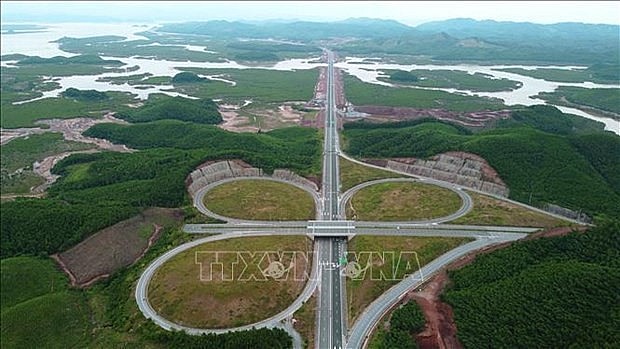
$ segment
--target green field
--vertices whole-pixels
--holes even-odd
[[[600,111],[613,113],[616,119],[620,119],[620,88],[598,88],[592,89],[575,87],[561,86],[553,92],[547,93],[542,93],[538,95],[543,99],[555,104],[564,105],[572,107],[576,107],[583,106],[593,108]]]
[[[551,228],[561,226],[567,226],[571,223],[526,208],[487,196],[472,192],[467,193],[472,197],[474,204],[472,210],[464,216],[450,222],[456,224],[490,225],[517,226],[524,226],[546,228]]]
[[[79,101],[64,97],[56,98],[47,98],[18,105],[3,102],[1,106],[2,119],[0,125],[4,128],[35,127],[35,120],[58,118],[65,119],[79,117],[91,117],[98,118],[110,111],[114,111],[123,105],[135,102],[133,96],[127,93],[113,92],[105,92],[111,98],[101,101]]]
[[[251,100],[255,103],[279,103],[289,101],[309,101],[313,95],[313,90],[319,75],[317,69],[290,71],[281,71],[261,69],[220,69],[182,68],[178,69],[204,75],[219,75],[223,78],[236,82],[236,86],[220,81],[213,81],[202,83],[174,86],[176,91],[200,98],[221,99],[233,103],[241,103],[245,100]]]
[[[223,328],[244,325],[268,318],[289,306],[301,291],[307,281],[303,274],[309,271],[311,261],[305,260],[306,252],[312,249],[311,242],[304,236],[273,236],[240,238],[203,244],[186,251],[174,257],[159,268],[149,286],[149,298],[154,309],[165,318],[182,324],[200,328]],[[263,277],[261,271],[268,267],[270,258],[275,258],[278,251],[296,251],[303,252],[295,257],[291,254],[286,254],[281,261],[287,268],[294,263],[293,268],[281,278]],[[220,256],[218,261],[231,268],[226,267],[215,273],[209,279],[209,263],[215,263],[214,255],[211,251],[231,251]],[[239,258],[243,258],[249,269],[235,268],[233,263],[239,263]],[[263,252],[268,252],[269,256],[262,260]],[[239,257],[237,251],[244,253]],[[295,273],[300,277],[294,278]]]
[[[0,260],[2,288],[1,297],[1,308],[2,312],[20,303],[31,299],[49,294],[66,290],[68,285],[67,278],[58,268],[52,260],[48,258],[26,257],[13,257]]]
[[[387,78],[380,78],[379,80],[397,84],[410,85],[424,87],[447,88],[452,88],[460,90],[481,91],[487,91],[491,92],[498,91],[506,91],[513,90],[520,86],[519,82],[506,79],[493,79],[488,75],[481,73],[470,74],[464,71],[452,70],[413,70],[409,73],[416,77],[415,81],[398,79],[398,75],[393,75],[397,72],[404,72],[396,70],[387,70],[383,72],[390,76]]]
[[[404,177],[403,175],[366,166],[355,163],[340,157],[339,160],[340,171],[341,191],[343,192],[357,185],[365,182],[379,179]]]
[[[0,182],[2,187],[1,194],[12,193],[28,193],[30,188],[35,185],[43,183],[43,179],[32,172],[32,166],[35,161],[40,161],[49,156],[63,152],[90,149],[94,148],[94,145],[64,140],[62,134],[58,133],[45,133],[43,134],[37,134],[22,138],[15,139],[2,146],[2,151],[0,154],[1,163],[0,168],[1,173]],[[22,173],[15,173],[19,169],[23,169]]]
[[[347,207],[347,217],[351,219],[370,221],[403,221],[424,220],[446,216],[458,210],[462,204],[460,197],[455,193],[447,189],[427,184],[408,182],[398,182],[394,183],[380,183],[362,189],[353,196]]]
[[[314,218],[315,214],[314,200],[307,192],[292,185],[266,180],[239,180],[220,185],[207,192],[204,198],[205,204],[209,210],[226,217],[254,220],[274,220],[278,221],[293,220],[306,220]]]
[[[347,99],[355,105],[372,105],[401,107],[424,108],[440,108],[455,111],[467,112],[485,110],[496,110],[508,108],[499,100],[495,100],[481,97],[459,95],[442,91],[427,90],[403,87],[388,87],[369,83],[365,83],[353,76],[345,75],[344,81]]]
[[[348,262],[354,261],[354,256],[360,257],[356,260],[362,268],[373,262],[373,268],[355,279],[351,278],[346,278],[347,296],[347,303],[349,319],[349,323],[353,323],[359,314],[375,299],[392,286],[402,279],[403,275],[415,273],[418,269],[444,253],[471,240],[466,238],[433,238],[382,236],[356,236],[350,242],[348,248]],[[404,254],[401,259],[396,258],[392,261],[389,252],[394,252],[395,257],[399,257],[401,252],[416,252],[413,254]],[[369,254],[362,254],[354,255],[353,252],[357,253],[364,252],[377,252],[369,258]],[[389,275],[389,279],[378,277],[382,274]],[[387,252],[384,260],[380,257],[383,252]],[[407,269],[408,264],[412,269]]]
[[[589,81],[602,84],[609,83],[619,84],[617,71],[615,80],[610,74],[603,75],[595,69],[569,69],[543,68],[539,68],[531,70],[520,68],[505,68],[496,70],[503,71],[545,80],[550,81],[576,83]]]
[[[81,347],[88,343],[90,326],[89,321],[89,311],[83,296],[77,293],[64,291],[30,299],[1,312],[2,329],[2,346],[6,348],[58,348]]]
[[[84,297],[77,292],[68,290],[68,279],[49,258],[27,257],[16,257],[4,259],[0,262],[2,287],[1,298],[2,348],[63,348],[84,346],[90,337],[89,310]]]

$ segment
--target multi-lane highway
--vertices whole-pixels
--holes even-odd
[[[344,347],[345,336],[344,295],[343,278],[340,271],[339,259],[346,249],[346,238],[340,237],[315,237],[317,256],[320,268],[319,275],[319,285],[316,334],[316,348],[340,349]],[[339,168],[337,123],[335,105],[334,76],[334,57],[332,51],[326,51],[327,61],[327,91],[325,105],[324,150],[323,155],[322,204],[321,220],[332,221],[341,219],[339,196]]]
[[[450,251],[423,267],[420,274],[426,277],[436,272],[449,263],[474,250],[497,243],[520,239],[537,228],[455,225],[441,224],[466,214],[472,206],[471,198],[460,188],[452,184],[416,176],[416,180],[438,185],[456,191],[463,201],[462,207],[452,215],[436,219],[412,222],[372,222],[356,221],[354,230],[341,229],[348,222],[334,222],[344,220],[344,210],[346,203],[356,191],[366,186],[386,181],[412,179],[389,179],[363,184],[351,189],[341,196],[339,178],[339,155],[352,161],[361,163],[340,152],[338,141],[334,80],[334,57],[332,52],[327,51],[327,91],[325,103],[325,116],[322,187],[320,195],[295,183],[291,183],[309,192],[314,198],[317,209],[317,222],[278,222],[246,221],[219,216],[204,207],[202,198],[207,191],[223,182],[214,183],[200,190],[195,197],[194,205],[204,214],[227,221],[227,224],[187,224],[183,229],[191,234],[214,233],[219,234],[195,240],[170,250],[147,267],[139,279],[135,295],[139,308],[146,317],[151,319],[158,325],[169,330],[183,330],[191,334],[216,333],[264,327],[281,327],[293,335],[295,348],[301,347],[299,335],[295,333],[289,320],[318,288],[318,296],[315,341],[317,348],[324,349],[362,348],[369,335],[382,316],[408,291],[420,285],[422,280],[414,277],[406,278],[383,294],[366,309],[347,332],[346,297],[340,262],[347,248],[347,234],[337,235],[344,231],[364,235],[440,236],[455,237],[470,237],[476,240]],[[156,270],[173,256],[194,246],[208,242],[245,236],[259,236],[309,234],[315,239],[314,254],[309,280],[299,297],[288,307],[272,317],[250,325],[220,330],[189,328],[172,322],[158,315],[150,305],[148,299],[148,285]],[[317,229],[315,235],[309,226],[322,227],[327,229]],[[323,235],[331,226],[336,227]],[[360,163],[367,166],[376,167],[368,164]]]

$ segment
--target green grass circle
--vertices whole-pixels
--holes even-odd
[[[390,182],[368,186],[358,191],[347,205],[347,217],[351,219],[375,221],[405,221],[424,220],[443,217],[453,213],[461,207],[463,201],[455,192],[438,186],[414,182]]]
[[[222,184],[207,192],[203,199],[206,207],[213,212],[226,217],[253,220],[272,220],[276,221],[313,219],[315,215],[314,201],[311,195],[305,191],[292,185],[268,180],[240,180]]]

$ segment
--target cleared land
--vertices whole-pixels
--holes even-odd
[[[275,314],[289,306],[302,290],[307,280],[305,273],[309,272],[310,262],[311,242],[304,236],[276,236],[274,237],[256,237],[227,240],[204,244],[181,253],[170,260],[157,271],[151,282],[149,290],[150,301],[155,310],[164,317],[180,324],[204,328],[223,328],[243,325],[259,321]],[[264,277],[262,273],[271,262],[277,260],[290,270],[281,278]],[[215,251],[231,251],[219,254],[219,262],[223,263],[224,268],[214,269],[213,275],[209,274],[209,264],[215,262]],[[237,259],[242,257],[248,267],[242,272],[243,267],[233,268],[233,263],[242,263]],[[304,254],[283,253],[282,259],[278,259],[277,252],[298,251]],[[262,260],[263,252],[268,252],[268,256]],[[236,251],[242,252],[239,258]]]
[[[94,145],[69,141],[65,141],[61,133],[46,133],[13,140],[2,146],[0,156],[0,181],[2,194],[11,193],[28,193],[31,187],[44,183],[44,179],[32,172],[34,161],[41,161],[46,157],[65,152],[91,149],[95,147]]]
[[[129,93],[113,92],[105,92],[111,98],[101,101],[91,101],[75,100],[63,97],[55,98],[47,98],[22,104],[16,105],[9,103],[4,103],[0,106],[2,115],[0,126],[4,128],[33,127],[36,120],[57,118],[66,119],[80,117],[92,117],[99,118],[108,112],[116,110],[119,106],[129,104],[136,101]]]
[[[287,184],[266,180],[240,180],[220,185],[211,190],[205,195],[204,200],[206,207],[214,212],[227,217],[254,220],[303,220],[312,219],[315,214],[314,202],[311,196],[303,190]]]
[[[140,214],[111,226],[102,230],[70,249],[57,255],[58,259],[64,264],[72,277],[72,283],[79,285],[86,285],[102,277],[106,277],[116,271],[133,263],[142,256],[145,251],[155,242],[164,226],[170,226],[181,221],[183,215],[181,210],[160,208],[150,208]]]
[[[352,162],[341,157],[339,158],[341,189],[343,192],[357,185],[365,182],[379,179],[404,177],[405,176],[394,173],[365,166]]]
[[[468,214],[453,221],[450,223],[459,224],[496,225],[537,227],[546,228],[550,228],[570,225],[570,223],[539,212],[533,211],[518,205],[477,193],[469,192],[469,194],[472,198],[474,203],[473,208]]]
[[[354,261],[356,256],[362,269],[371,266],[361,278],[357,279],[347,278],[346,284],[347,290],[347,300],[349,323],[353,323],[359,314],[375,299],[392,286],[400,281],[405,275],[414,273],[420,268],[442,254],[454,248],[471,240],[466,238],[435,238],[401,237],[358,236],[350,241],[348,258],[349,262]],[[415,252],[415,254],[403,254],[402,259],[398,259],[401,252]],[[361,252],[375,252],[371,257]],[[389,276],[389,279],[381,278],[381,274]],[[394,252],[395,257],[393,261],[390,252]],[[384,259],[380,258],[385,251]],[[350,252],[356,252],[355,256]]]
[[[429,219],[446,216],[458,210],[462,203],[458,195],[450,190],[427,184],[408,182],[397,182],[395,183],[382,183],[363,188],[353,196],[347,207],[347,217],[352,219],[374,221],[400,221]]]

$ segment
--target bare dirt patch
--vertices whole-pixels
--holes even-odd
[[[88,286],[98,279],[105,277],[122,268],[135,263],[158,238],[162,227],[180,222],[182,218],[182,211],[177,209],[155,208],[149,208],[141,214],[115,224],[96,233],[72,248],[53,257],[69,276],[74,286],[84,287]]]
[[[469,112],[458,112],[441,109],[425,109],[402,107],[374,106],[357,106],[354,111],[366,114],[363,118],[366,121],[379,123],[421,119],[424,118],[432,118],[459,124],[463,126],[475,128],[485,128],[498,120],[510,118],[510,110]],[[348,122],[361,119],[352,117],[347,119]]]

